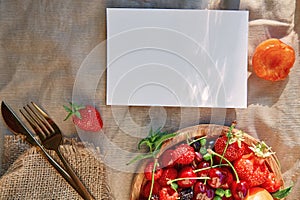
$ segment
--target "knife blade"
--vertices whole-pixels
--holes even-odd
[[[26,141],[30,143],[31,145],[39,147],[43,153],[43,154],[50,163],[65,179],[76,191],[78,191],[78,187],[73,180],[69,174],[63,169],[61,165],[56,162],[53,158],[45,149],[40,143],[34,136],[34,135],[26,126],[20,119],[10,106],[3,101],[2,100],[1,107],[2,116],[9,129],[16,135],[20,135],[21,134],[25,136],[26,136]]]
[[[16,135],[21,134],[25,136],[26,136],[26,141],[35,146],[39,146],[37,141],[32,134],[23,123],[15,113],[9,105],[8,105],[3,101],[2,100],[1,106],[1,110],[3,118],[8,127],[13,131]]]

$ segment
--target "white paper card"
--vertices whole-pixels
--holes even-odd
[[[189,10],[171,9],[130,9],[108,8],[107,13],[107,105],[161,106],[200,107],[243,108],[247,107],[247,62],[248,28],[248,11]]]

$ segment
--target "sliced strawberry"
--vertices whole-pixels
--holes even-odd
[[[164,169],[160,178],[158,181],[158,183],[162,186],[168,186],[167,182],[170,180],[176,179],[178,174],[177,170],[174,168],[164,168]]]
[[[179,193],[169,187],[164,187],[160,190],[159,195],[159,199],[162,200],[177,200],[179,196],[178,194]]]
[[[149,161],[144,170],[144,174],[147,180],[152,180],[152,176],[154,167],[154,163],[153,161]],[[163,172],[163,171],[157,164],[156,167],[154,174],[154,180],[158,180],[161,176]]]
[[[281,183],[277,178],[276,180],[275,174],[272,172],[270,172],[266,180],[261,186],[262,187],[268,191],[268,192],[272,193],[278,191],[280,189]]]
[[[195,157],[195,153],[194,148],[190,146],[187,144],[181,144],[175,149],[172,155],[172,160],[173,160],[178,164],[188,165],[189,164],[193,161]]]
[[[163,168],[166,167],[170,167],[174,166],[175,163],[173,159],[173,154],[174,150],[169,149],[167,150],[161,155],[159,159],[161,167]]]
[[[142,195],[145,197],[149,197],[151,189],[151,183],[152,185],[151,181],[147,181],[143,187],[142,191]],[[156,182],[154,182],[152,193],[152,195],[158,195],[161,188],[161,186]]]
[[[246,155],[244,155],[239,159],[234,162],[234,167],[238,175],[241,180],[246,180],[249,185],[250,188],[256,186],[258,186],[265,182],[268,176],[269,172],[269,171],[265,163],[265,160],[256,156],[252,153]]]
[[[65,110],[69,112],[66,118],[64,119],[67,120],[71,115],[72,117],[73,123],[79,128],[83,130],[93,132],[97,132],[101,130],[103,126],[103,122],[99,112],[95,107],[90,105],[82,106],[77,105],[73,103],[70,103],[70,108],[66,106],[64,106]]]
[[[230,161],[231,162],[241,157],[244,153],[248,145],[243,142],[239,143],[242,144],[239,146],[238,142],[234,142],[230,144],[229,143],[228,145],[224,155],[224,157]],[[219,137],[216,141],[214,148],[216,153],[223,155],[223,153],[226,147],[227,142],[228,143],[228,139],[226,135]]]

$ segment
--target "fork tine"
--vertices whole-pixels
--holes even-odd
[[[36,117],[33,117],[37,123],[39,125],[43,127],[45,132],[46,131],[48,134],[52,134],[54,131],[52,127],[51,126],[51,125],[48,120],[44,115],[44,113],[41,113],[41,109],[38,109],[35,105],[33,109],[30,105],[27,105],[27,106],[34,115]]]
[[[39,110],[39,112],[46,120],[50,119],[47,113],[41,109],[38,105],[33,102],[30,103],[35,107],[35,108],[38,112]]]
[[[36,104],[33,102],[30,103],[34,106],[34,107],[39,113],[39,114],[43,116],[44,118],[48,123],[55,133],[56,132],[60,132],[60,129],[59,128],[54,121],[50,118],[48,114]]]
[[[24,112],[20,109],[21,114],[22,114],[29,124],[33,129],[38,136],[41,140],[45,140],[46,139],[46,135],[44,135],[42,131],[37,124],[30,115],[30,113],[29,115],[25,109],[26,113]]]

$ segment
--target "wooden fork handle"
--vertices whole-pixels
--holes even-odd
[[[66,160],[58,148],[56,151],[56,152],[62,162],[65,167],[66,170],[73,180],[76,185],[77,190],[82,197],[86,200],[93,200],[95,199],[90,193],[79,178],[76,174],[72,168]]]

